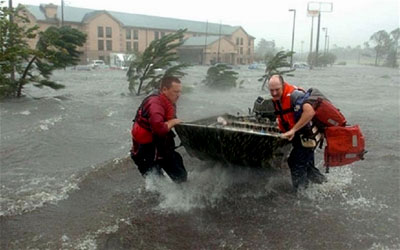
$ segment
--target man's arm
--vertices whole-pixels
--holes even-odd
[[[292,129],[291,129],[287,132],[282,134],[281,137],[282,137],[289,140],[290,141],[292,140],[296,132],[299,130],[311,121],[315,114],[315,112],[312,106],[308,103],[304,103],[303,106],[303,111],[301,116],[297,123],[294,125]]]
[[[149,118],[150,126],[151,126],[153,133],[157,134],[159,136],[163,136],[167,134],[171,129],[171,128],[180,123],[181,123],[181,119],[172,119],[165,122],[164,120],[165,114],[164,108],[160,102],[156,100],[155,100],[148,106]]]
[[[164,109],[162,105],[158,99],[154,98],[153,100],[149,101],[149,102],[146,107],[146,109],[148,113],[150,126],[153,133],[159,136],[163,136],[167,134],[168,133],[170,129],[166,122],[164,120],[165,113]]]
[[[169,120],[166,122],[166,123],[168,127],[168,131],[169,130],[176,125],[182,122],[181,121],[180,119],[175,119],[177,118]]]

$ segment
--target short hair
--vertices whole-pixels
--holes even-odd
[[[284,80],[282,75],[278,74],[275,74],[271,75],[268,79],[268,83],[270,79],[274,76],[278,76],[280,81],[282,85],[284,84]]]
[[[171,87],[174,82],[180,84],[181,82],[177,77],[169,76],[162,78],[160,82],[160,89],[164,88],[165,86],[167,89],[171,88]]]

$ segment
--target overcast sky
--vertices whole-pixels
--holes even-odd
[[[291,45],[293,18],[293,13],[287,10],[296,9],[295,39],[294,50],[298,52],[309,51],[311,31],[311,17],[307,17],[307,6],[310,1],[302,0],[278,0],[274,1],[262,0],[246,0],[242,1],[224,0],[146,0],[142,1],[104,0],[64,0],[65,5],[102,10],[108,10],[192,20],[226,24],[234,26],[242,26],[248,33],[256,38],[256,44],[262,38],[269,40],[275,40],[277,46],[290,49]],[[333,11],[329,13],[322,13],[321,20],[320,48],[323,48],[325,32],[322,31],[322,27],[327,27],[327,31],[330,41],[330,47],[335,44],[342,47],[362,45],[375,32],[383,29],[389,32],[399,27],[399,0],[332,0]],[[60,5],[61,1],[37,0],[13,0],[14,7],[19,3],[37,5],[44,3],[52,3]],[[317,18],[314,18],[314,46],[316,36]]]

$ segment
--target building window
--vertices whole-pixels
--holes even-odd
[[[107,51],[112,51],[112,40],[107,40],[106,43],[106,47]]]
[[[138,50],[138,42],[133,42],[133,48],[134,52],[138,52],[139,48]]]
[[[249,47],[248,50],[247,54],[250,55],[251,53],[251,49]]]
[[[102,26],[98,26],[97,28],[98,32],[98,37],[104,37],[104,30]]]
[[[98,50],[100,51],[104,51],[104,40],[98,40]]]
[[[138,40],[138,30],[133,30],[133,39]]]
[[[236,38],[236,45],[239,45],[239,38]]]
[[[155,39],[159,39],[159,32],[157,31],[155,31],[154,34]]]
[[[132,44],[129,40],[129,42],[126,42],[126,50],[128,51],[132,51]]]
[[[161,32],[161,37],[164,37],[165,36],[165,32]]]
[[[243,45],[243,38],[240,38],[240,45]]]
[[[243,47],[240,47],[240,54],[243,54]]]
[[[248,40],[248,46],[251,46],[251,40]]]
[[[99,56],[99,60],[105,61],[105,57],[103,56]]]
[[[131,31],[132,30],[128,29],[126,31],[126,39],[131,39]]]
[[[110,27],[106,27],[106,36],[107,38],[111,38],[112,36],[112,28]]]

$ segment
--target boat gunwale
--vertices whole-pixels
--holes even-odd
[[[268,136],[278,138],[282,138],[280,134],[279,133],[273,134],[275,133],[265,132],[259,132],[250,130],[242,129],[238,127],[233,127],[221,125],[220,126],[216,126],[216,124],[205,125],[201,124],[188,123],[184,122],[185,123],[181,123],[177,126],[187,126],[198,127],[209,128],[219,130],[225,130],[237,132],[241,132],[251,134],[264,136]]]

